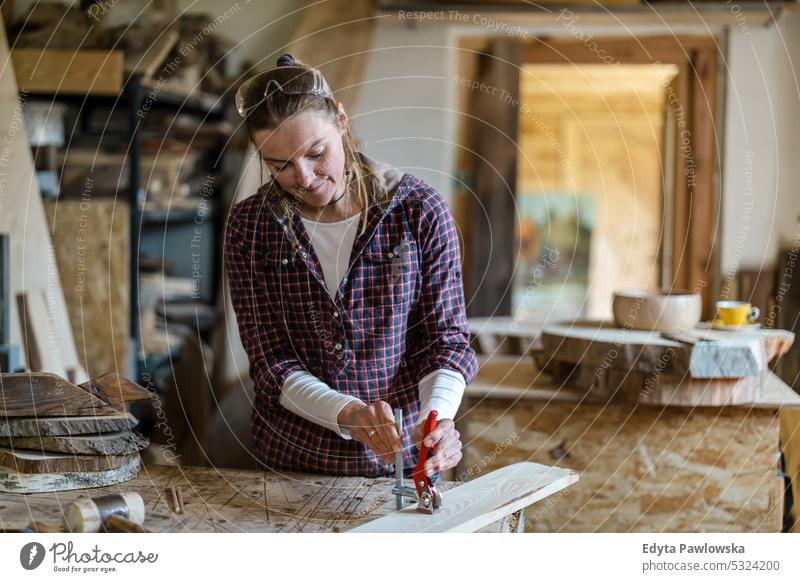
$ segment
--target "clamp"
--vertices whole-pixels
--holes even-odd
[[[435,484],[436,477],[428,477],[425,471],[425,463],[433,452],[433,447],[424,446],[424,438],[436,428],[438,412],[434,410],[429,413],[424,425],[423,441],[420,445],[420,449],[418,462],[412,473],[414,488],[403,485],[403,458],[402,449],[395,453],[395,465],[396,483],[392,490],[392,494],[396,495],[396,509],[403,509],[404,499],[408,499],[417,503],[417,510],[426,513],[434,513],[441,507],[442,495]],[[394,413],[397,432],[402,438],[403,430],[403,414],[402,409],[395,409]]]

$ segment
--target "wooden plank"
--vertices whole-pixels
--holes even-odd
[[[10,373],[0,375],[0,417],[97,416],[117,414],[116,410],[85,390],[54,374],[42,373]]]
[[[69,453],[84,455],[125,455],[144,450],[149,444],[149,440],[141,435],[127,431],[121,431],[112,433],[63,436],[4,437],[0,437],[0,446],[18,449],[35,449],[43,451]]]
[[[131,455],[125,464],[118,468],[95,472],[76,472],[29,474],[19,473],[0,467],[0,492],[9,493],[34,493],[51,492],[104,487],[117,484],[131,480],[137,476],[141,467],[141,462],[138,455]]]
[[[118,95],[122,88],[124,61],[124,51],[82,50],[50,49],[14,49],[11,54],[18,85],[21,91],[59,94],[98,95]]]
[[[54,325],[58,359],[65,370],[77,369],[76,381],[83,382],[88,378],[81,369],[70,327],[60,279],[55,268],[45,215],[43,209],[21,102],[12,66],[4,66],[0,73],[0,138],[7,146],[3,157],[7,172],[0,188],[2,207],[0,214],[0,231],[10,233],[9,272],[15,274],[10,280],[9,298],[21,292],[46,292],[48,310]],[[10,342],[20,346],[24,344],[18,314],[12,309],[10,325]],[[0,25],[0,61],[11,65],[4,28]]]
[[[44,208],[54,245],[53,249],[60,277],[63,282],[69,325],[75,338],[79,359],[87,369],[89,378],[113,371],[127,372],[130,325],[129,303],[130,299],[129,205],[116,197],[94,196],[45,202]],[[142,168],[142,176],[150,176],[149,170]],[[97,159],[98,168],[104,160]]]
[[[78,385],[83,389],[102,400],[110,406],[124,413],[126,403],[153,400],[153,395],[143,387],[115,373],[109,373],[90,380],[85,383]]]
[[[433,515],[420,512],[413,506],[349,530],[353,533],[415,533],[472,532],[507,516],[565,488],[578,481],[578,474],[574,471],[541,465],[534,463],[524,462],[503,467],[456,488],[443,497],[443,506]]]
[[[103,471],[120,468],[128,462],[128,456],[110,455],[83,455],[55,453],[24,449],[9,449],[0,447],[0,466],[22,473],[31,474],[54,473],[84,472]]]
[[[548,374],[541,372],[530,358],[523,358],[501,355],[487,357],[479,356],[480,366],[476,379],[466,389],[465,394],[477,399],[489,397],[503,398],[507,400],[521,400],[542,399],[551,401],[593,404],[601,404],[609,401],[608,395],[597,392],[586,393],[584,389],[576,389],[562,382],[556,381]],[[763,380],[763,388],[757,400],[736,406],[744,408],[753,408],[776,409],[786,407],[800,407],[800,396],[774,374],[769,372]],[[664,405],[645,401],[639,404],[649,404]]]
[[[101,416],[38,418],[0,418],[0,437],[36,437],[63,436],[100,433],[110,433],[129,430],[137,425],[138,421],[131,414],[115,414],[106,416]]]

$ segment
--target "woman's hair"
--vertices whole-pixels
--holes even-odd
[[[242,85],[237,95],[237,107],[244,120],[251,142],[258,148],[254,135],[257,130],[274,129],[291,117],[305,110],[315,111],[324,115],[334,124],[339,125],[337,104],[327,83],[319,70],[302,63],[289,54],[284,54],[278,59],[275,67],[252,78]],[[385,183],[372,169],[362,155],[348,126],[342,138],[345,157],[346,182],[345,188],[355,187],[355,193],[364,211],[362,232],[366,227],[366,212],[370,205],[384,196],[386,192]]]

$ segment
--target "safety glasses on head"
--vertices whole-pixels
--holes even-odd
[[[235,101],[237,111],[242,118],[246,118],[251,111],[263,103],[273,98],[276,94],[281,93],[285,95],[313,95],[323,98],[333,99],[333,93],[321,73],[315,68],[293,65],[281,65],[258,74],[251,78],[241,85],[236,94]]]

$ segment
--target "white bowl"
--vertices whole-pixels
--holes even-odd
[[[692,329],[701,319],[702,303],[701,294],[680,290],[652,289],[624,289],[614,293],[612,309],[616,326],[622,328],[653,331],[665,331],[669,332]]]

